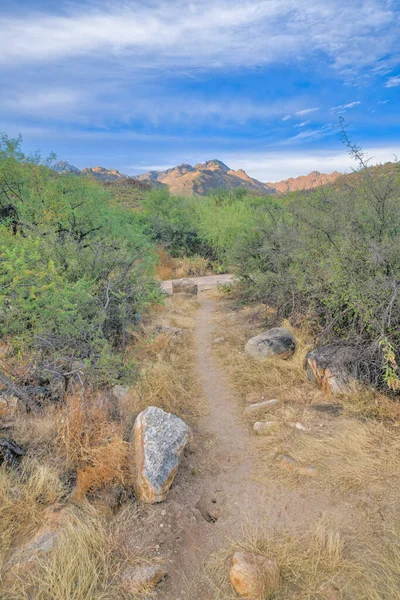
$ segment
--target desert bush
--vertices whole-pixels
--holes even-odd
[[[104,381],[120,375],[114,351],[125,347],[128,335],[148,305],[160,297],[154,278],[155,257],[151,243],[144,233],[139,216],[132,212],[113,205],[105,188],[88,179],[74,176],[57,176],[39,156],[25,157],[21,150],[21,139],[11,140],[3,135],[0,145],[0,336],[12,338],[14,345],[37,353],[37,363],[50,373],[54,371],[64,374],[74,371],[73,361],[81,361],[81,372],[90,372],[92,378]]]

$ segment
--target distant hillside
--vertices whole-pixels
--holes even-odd
[[[301,176],[295,178],[291,178],[277,182],[269,182],[266,184],[277,192],[282,193],[286,193],[292,191],[310,189],[333,182],[342,174],[336,171],[330,174],[326,174],[316,171],[312,171],[309,175]]]
[[[219,160],[215,159],[193,166],[185,163],[165,171],[152,171],[136,176],[130,176],[121,173],[117,170],[100,167],[85,168],[81,170],[65,161],[57,162],[52,168],[58,173],[73,173],[77,175],[84,175],[92,177],[104,183],[113,183],[125,181],[135,181],[151,188],[159,188],[167,186],[172,194],[188,196],[205,196],[217,189],[230,190],[241,188],[257,194],[285,193],[298,190],[310,189],[333,182],[339,177],[340,173],[325,174],[315,171],[307,175],[276,182],[264,183],[251,177],[242,169],[235,171]]]
[[[155,171],[151,171],[137,177],[140,181],[159,182],[167,185],[171,193],[183,195],[195,195],[204,196],[217,189],[232,190],[230,189],[243,188],[260,194],[273,193],[274,190],[268,185],[248,176],[243,170],[234,171],[222,162],[215,159],[204,163],[200,163],[194,166],[187,164],[183,164],[174,168],[161,172]]]

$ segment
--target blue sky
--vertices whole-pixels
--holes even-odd
[[[307,173],[315,169],[327,172],[350,169],[351,162],[337,135],[338,116],[345,117],[351,138],[367,150],[375,162],[390,160],[400,153],[400,0],[146,0],[105,1],[3,0],[0,5],[0,130],[12,135],[22,132],[27,150],[39,148],[46,154],[53,149],[58,157],[80,167],[100,165],[130,174],[217,158],[266,182]]]

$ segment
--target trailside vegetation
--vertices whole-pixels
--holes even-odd
[[[112,383],[123,375],[122,353],[131,330],[139,322],[142,313],[148,305],[160,298],[159,289],[154,279],[155,254],[153,244],[144,231],[143,224],[135,212],[113,205],[106,188],[89,179],[72,175],[58,175],[49,168],[52,158],[44,162],[39,155],[25,156],[21,149],[21,138],[11,139],[4,135],[0,138],[0,334],[11,346],[11,352],[31,355],[35,373],[46,379],[59,375],[67,381],[71,376],[85,377],[96,383]],[[31,370],[28,377],[33,378],[34,374]]]

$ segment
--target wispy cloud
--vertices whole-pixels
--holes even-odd
[[[346,104],[333,107],[329,110],[332,112],[343,112],[349,109],[355,108],[357,106],[361,104],[361,101],[354,101]]]
[[[284,144],[289,144],[306,142],[324,137],[331,135],[335,133],[335,128],[331,125],[325,125],[325,126],[313,129],[304,130],[296,135],[291,137],[287,139],[282,142]]]
[[[282,118],[283,123],[284,122],[289,120],[293,117],[290,115],[286,115],[286,116]]]
[[[394,76],[388,79],[385,85],[386,88],[389,88],[396,87],[400,86],[400,75],[396,76]]]
[[[295,113],[297,116],[301,116],[309,114],[315,112],[319,110],[319,107],[315,107],[311,108],[308,108],[300,110]]]
[[[294,125],[295,128],[300,128],[304,127],[310,123],[309,119],[308,121],[305,121],[298,124]]]
[[[65,4],[62,12],[40,13],[34,3],[35,11],[24,11],[23,17],[7,16],[2,19],[0,45],[0,60],[3,64],[40,62],[48,64],[71,57],[114,58],[119,60],[125,56],[135,61],[126,68],[196,68],[200,67],[215,68],[232,65],[261,65],[289,59],[303,59],[314,53],[324,52],[335,69],[356,71],[379,64],[380,68],[398,59],[398,25],[395,12],[390,0],[371,0],[367,3],[362,0],[328,2],[321,0],[299,5],[292,0],[193,0],[189,3],[183,0],[155,0],[151,3],[100,1],[96,3],[88,2]],[[382,27],[386,28],[385,36],[379,35]]]

